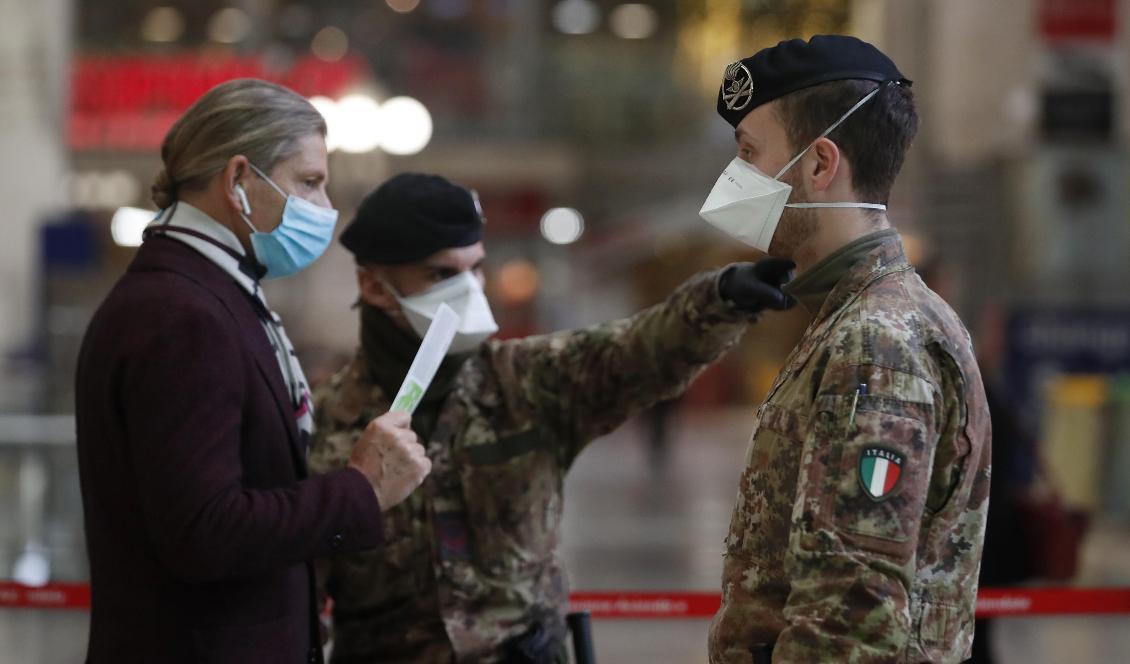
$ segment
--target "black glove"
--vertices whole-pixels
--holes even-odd
[[[719,291],[723,298],[734,304],[738,308],[749,313],[755,313],[765,309],[787,310],[796,304],[796,300],[782,291],[781,287],[791,279],[795,264],[790,260],[781,258],[769,257],[755,263],[737,263],[726,268],[719,281]]]

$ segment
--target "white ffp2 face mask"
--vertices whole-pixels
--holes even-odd
[[[778,179],[802,158],[817,140],[825,137],[878,92],[882,88],[877,88],[864,97],[780,170],[774,177],[770,177],[738,156],[724,169],[700,210],[700,216],[707,222],[740,241],[767,253],[785,207],[800,208],[863,208],[885,210],[886,206],[881,204],[849,202],[809,203],[787,203],[793,187]]]
[[[469,352],[497,332],[498,328],[479,280],[470,272],[462,272],[457,276],[447,279],[420,293],[409,296],[402,296],[386,282],[386,286],[398,301],[411,327],[421,338],[425,336],[441,304],[448,304],[460,317],[460,326],[448,351],[448,355]]]
[[[738,240],[762,251],[767,251],[792,189],[790,185],[764,174],[751,164],[736,156],[722,172],[700,211],[700,216],[706,221]]]

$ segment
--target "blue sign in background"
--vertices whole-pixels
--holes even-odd
[[[1062,373],[1115,374],[1130,374],[1130,310],[1057,308],[1018,311],[1009,319],[1005,371],[1014,400],[1033,416],[1040,411],[1039,388],[1046,378]]]

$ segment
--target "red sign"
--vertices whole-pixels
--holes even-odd
[[[598,618],[619,618],[642,619],[665,618],[708,618],[713,616],[720,607],[720,595],[715,592],[677,593],[656,593],[642,592],[620,593],[611,592],[595,593],[577,592],[570,596],[570,611],[586,611]]]
[[[980,590],[977,603],[977,616],[982,617],[1057,615],[1097,615],[1130,614],[1130,588],[1045,588],[1001,589],[985,588]],[[716,592],[576,592],[570,597],[570,611],[589,611],[595,618],[658,619],[710,618],[720,607],[720,595]],[[57,583],[38,588],[0,581],[0,608],[65,609],[87,609],[90,605],[89,585],[77,583]]]
[[[197,98],[219,83],[236,78],[259,78],[284,85],[307,97],[316,95],[337,96],[367,75],[367,64],[356,55],[331,63],[308,56],[296,60],[284,69],[273,68],[262,56],[211,56],[193,53],[170,56],[80,56],[73,61],[71,88],[71,111],[67,130],[69,147],[76,150],[110,149],[123,150],[151,150],[157,148],[171,125]]]
[[[976,613],[978,617],[1130,614],[1130,588],[1062,588],[982,589],[978,593]],[[720,594],[707,592],[680,592],[660,593],[638,592],[578,592],[571,596],[570,611],[589,611],[595,618],[658,619],[711,618],[720,606]]]
[[[1041,35],[1048,41],[1080,40],[1111,42],[1116,34],[1118,5],[1117,0],[1041,0],[1039,7],[1039,26]]]
[[[986,588],[979,592],[977,602],[977,613],[978,617],[1037,615],[1097,615],[1130,613],[1130,589],[1124,588],[1031,588],[1011,590]]]
[[[12,582],[0,581],[0,607],[51,609],[87,609],[90,605],[90,589],[88,585],[75,583],[57,583],[38,588],[29,587]]]

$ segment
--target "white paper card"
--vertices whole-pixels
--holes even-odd
[[[434,319],[431,323],[406,377],[393,402],[392,411],[401,411],[413,414],[427,391],[459,328],[461,320],[454,310],[445,304],[441,304]]]

